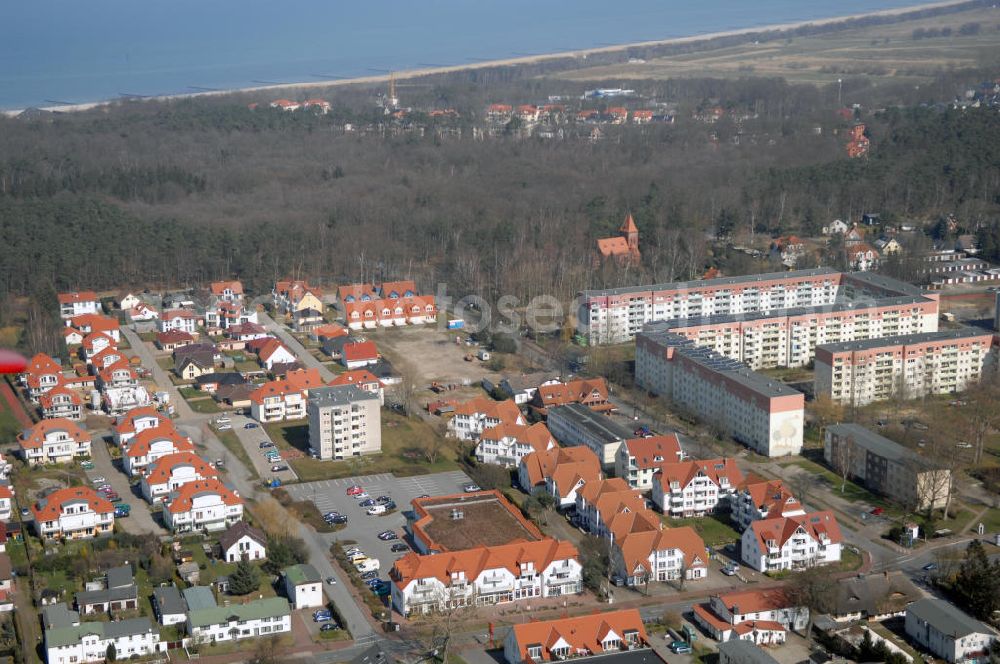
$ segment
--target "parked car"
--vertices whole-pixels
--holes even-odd
[[[26,508],[21,508],[20,510],[20,514],[22,518],[28,518],[32,515],[30,509]]]
[[[380,496],[375,500],[379,504],[386,504],[393,501],[392,500],[392,499],[387,496],[382,495],[384,496]]]
[[[314,622],[328,622],[332,620],[332,615],[329,613],[314,613],[313,618]]]
[[[330,585],[336,585],[337,581],[335,577],[331,576],[326,579],[326,583]]]
[[[880,507],[875,507],[877,508],[872,509],[870,513],[875,516],[879,516],[883,514],[884,513],[884,509]]]
[[[391,592],[391,585],[387,583],[382,583],[381,585],[375,586],[372,589],[376,596],[380,597],[384,597],[388,596]]]
[[[288,466],[285,464],[279,464],[271,467],[271,472],[279,472],[288,470]]]
[[[269,441],[264,441],[260,443],[259,444],[259,448],[262,449],[266,449],[273,448],[275,444]]]
[[[730,576],[734,576],[736,573],[735,569],[734,571],[730,566],[724,566],[720,571],[725,575]]]
[[[324,624],[320,627],[320,631],[332,631],[340,629],[339,625],[329,622]]]
[[[81,462],[81,468],[84,470],[93,470],[95,466],[92,462],[88,461],[83,461],[85,462]]]
[[[360,574],[371,571],[377,571],[380,567],[380,562],[376,559],[366,559],[360,562],[355,563],[356,571]]]
[[[430,495],[426,494],[421,494],[421,495],[416,498],[418,498],[422,499],[426,498],[430,498]]]
[[[934,571],[938,569],[938,564],[932,562],[925,565],[921,568],[925,571]]]
[[[362,507],[371,507],[375,505],[376,504],[375,500],[374,500],[370,498],[360,501],[359,505]]]
[[[369,571],[361,574],[361,578],[364,580],[374,579],[378,577],[378,571]]]
[[[336,511],[332,511],[328,512],[323,515],[325,519],[328,518],[332,518],[338,516],[340,516],[340,513]]]
[[[99,476],[92,478],[91,483],[96,486],[100,485],[105,484],[107,480],[104,476]]]
[[[244,425],[244,429],[249,430],[258,428],[259,426],[257,423],[253,422],[249,422]]]
[[[109,484],[105,483],[98,487],[97,491],[101,493],[107,493],[113,491],[113,487]]]
[[[385,541],[389,541],[398,539],[398,535],[392,530],[388,530],[382,532],[378,534],[378,539]]]
[[[463,486],[463,491],[467,493],[477,492],[482,490],[480,486],[474,483],[468,483]]]
[[[112,495],[109,495],[107,499],[111,502],[113,503],[120,502],[122,499],[120,495],[116,494]]]
[[[351,496],[355,496],[359,494],[364,492],[363,488],[357,485],[353,485],[346,490],[346,495]]]
[[[329,519],[330,524],[335,524],[339,525],[348,523],[348,517],[341,515]]]
[[[122,518],[126,517],[130,515],[130,505],[125,503],[120,503],[122,504],[116,505],[114,513],[115,518]]]
[[[669,648],[672,652],[676,654],[691,654],[692,650],[691,646],[687,643],[683,641],[675,641],[670,644]]]
[[[388,511],[385,505],[373,505],[367,509],[366,514],[373,516],[379,516],[384,515]]]
[[[410,550],[409,546],[403,542],[395,542],[391,547],[391,551],[395,553],[396,552],[402,552]]]
[[[368,493],[364,491],[361,491],[363,492],[354,495],[353,497],[358,500],[364,500],[369,498],[370,497]]]

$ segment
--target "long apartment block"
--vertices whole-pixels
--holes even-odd
[[[858,406],[892,398],[912,399],[928,394],[944,394],[958,392],[980,380],[991,357],[992,334],[982,329],[965,328],[822,345],[815,349],[815,391],[817,396],[824,395],[839,403]]]
[[[804,395],[788,386],[751,371],[745,364],[724,356],[708,348],[700,347],[692,340],[669,331],[661,323],[650,325],[636,337],[635,372],[637,384],[647,390],[665,397],[705,421],[713,423],[733,437],[765,456],[780,456],[798,453],[802,448],[804,421]]]
[[[901,281],[867,272],[845,273],[825,268],[601,290],[579,292],[578,326],[591,345],[629,342],[651,321],[671,321],[672,329],[753,367],[807,364],[817,343],[821,343],[937,330],[938,296]]]

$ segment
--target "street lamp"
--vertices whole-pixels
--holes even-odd
[[[837,83],[838,81],[838,108],[842,107],[842,78],[838,78]]]

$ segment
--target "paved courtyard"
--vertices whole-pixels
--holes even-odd
[[[288,485],[284,488],[294,500],[307,500],[313,502],[322,513],[336,511],[347,516],[349,521],[344,529],[324,536],[330,542],[352,540],[371,558],[377,558],[380,562],[379,576],[385,579],[395,560],[406,553],[390,551],[393,541],[386,542],[378,539],[377,534],[385,530],[395,530],[400,540],[405,541],[403,527],[406,522],[403,512],[409,510],[412,499],[424,495],[435,496],[461,493],[463,485],[471,481],[462,471],[452,471],[438,474],[398,478],[391,474],[383,474]],[[361,486],[373,498],[388,496],[397,503],[398,510],[385,516],[369,516],[354,498],[346,495],[347,488],[355,484]]]

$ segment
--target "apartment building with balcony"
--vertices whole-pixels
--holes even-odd
[[[485,429],[503,424],[523,425],[527,422],[513,399],[498,402],[487,397],[478,397],[455,406],[453,418],[448,422],[448,429],[461,440],[477,440]]]
[[[689,581],[707,578],[709,557],[703,540],[693,528],[687,526],[674,528],[663,527],[657,523],[648,528],[630,525],[631,532],[622,532],[612,540],[610,562],[614,575],[624,580],[626,586],[638,586],[653,582],[672,582],[682,578]]]
[[[480,436],[474,452],[478,462],[499,465],[509,468],[517,467],[522,458],[533,452],[542,452],[557,447],[556,441],[544,423],[540,422],[532,425],[503,424],[485,429]]]
[[[303,419],[307,417],[307,400],[311,389],[324,387],[324,383],[317,368],[288,371],[283,378],[264,383],[250,394],[251,416],[262,424],[289,420]]]
[[[163,499],[164,505],[163,515],[164,523],[170,531],[177,533],[200,531],[216,531],[223,530],[242,520],[244,507],[242,499],[236,491],[216,479],[206,479],[186,483],[170,493]]]
[[[662,464],[654,477],[651,495],[652,500],[664,514],[674,517],[684,517],[701,516],[712,513],[722,504],[726,504],[743,480],[743,475],[733,459],[718,458],[709,460],[694,460],[682,462]]]
[[[77,291],[73,292],[60,293],[57,295],[60,311],[60,317],[66,319],[85,314],[97,314],[100,310],[100,306],[95,292],[91,291]]]
[[[679,437],[675,434],[669,434],[630,439],[622,442],[616,454],[614,475],[627,481],[630,487],[644,491],[652,488],[655,474],[662,464],[683,461],[684,457]]]
[[[892,398],[913,399],[929,394],[948,394],[962,391],[980,380],[995,357],[991,350],[992,334],[978,329],[965,328],[817,346],[815,362],[815,392],[838,403],[857,406]]]
[[[159,502],[172,492],[177,490],[186,483],[210,479],[219,479],[219,472],[207,462],[192,452],[180,452],[164,456],[149,465],[144,471],[140,483],[140,488],[143,496],[148,502],[153,503]]]
[[[17,440],[22,457],[30,465],[39,465],[53,463],[68,463],[78,458],[91,456],[91,435],[72,420],[60,418],[42,420],[20,434]]]
[[[637,385],[648,391],[669,399],[675,406],[707,422],[763,455],[773,457],[799,453],[802,447],[804,427],[804,395],[780,382],[754,372],[740,362],[727,358],[684,337],[668,331],[663,324],[651,324],[636,337],[635,376]]]
[[[759,572],[775,572],[783,570],[799,570],[821,565],[839,562],[843,537],[835,517],[831,511],[820,511],[797,516],[785,516],[753,521],[741,537],[741,556],[744,562]]]
[[[576,447],[555,447],[543,452],[534,452],[522,458],[518,466],[518,484],[525,491],[529,493],[540,491],[552,496],[560,509],[575,506],[577,492],[589,482],[595,482],[603,479],[600,461],[589,448],[578,446]]]
[[[711,597],[709,602],[695,605],[693,613],[695,623],[706,630],[712,637],[721,643],[737,639],[750,641],[758,645],[775,645],[784,643],[790,630],[800,631],[807,627],[809,619],[809,609],[804,606],[798,606],[783,589],[739,591]]]
[[[48,419],[61,418],[73,421],[82,421],[84,417],[84,408],[83,399],[79,393],[63,385],[59,385],[40,396],[38,400],[43,416]]]
[[[35,530],[41,538],[74,539],[85,539],[113,533],[114,523],[114,505],[91,488],[79,486],[59,489],[39,499],[32,507]]]
[[[144,429],[123,445],[122,462],[124,469],[132,478],[142,474],[147,467],[161,458],[183,452],[193,453],[195,449],[191,440],[176,430],[172,422],[168,421],[155,428]]]
[[[504,640],[504,658],[507,664],[540,664],[544,662],[563,661],[578,653],[588,653],[594,656],[611,655],[642,650],[648,651],[650,640],[645,630],[643,620],[637,609],[625,609],[568,618],[522,622],[512,626]]]
[[[354,385],[347,385],[314,389],[310,391],[306,410],[309,422],[309,436],[310,448],[321,460],[339,460],[381,452],[381,403],[378,395],[361,389]]]
[[[741,532],[750,526],[754,521],[779,517],[800,516],[805,514],[803,506],[781,479],[770,480],[754,475],[749,475],[730,498],[730,518]]]
[[[931,461],[914,451],[857,424],[848,423],[828,426],[824,435],[824,459],[832,468],[846,468],[848,477],[865,485],[869,490],[883,495],[915,511],[943,508],[947,504],[952,485],[951,471]]]
[[[392,607],[403,615],[431,613],[445,608],[485,606],[539,598],[579,594],[582,590],[582,569],[576,548],[570,542],[545,539],[534,542],[517,542],[509,544],[422,555],[412,552],[397,560],[390,572]]]

